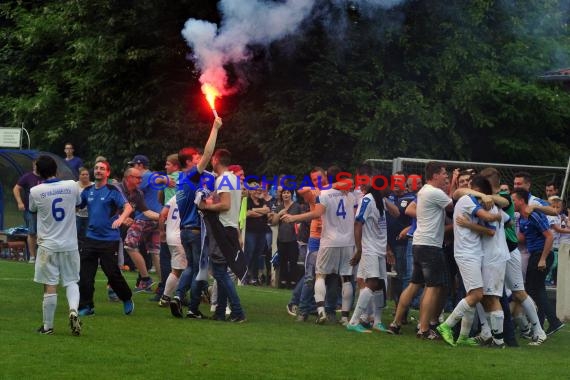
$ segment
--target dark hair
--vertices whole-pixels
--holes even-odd
[[[178,160],[180,164],[180,167],[185,168],[187,164],[187,160],[192,160],[194,155],[199,154],[201,154],[199,150],[197,148],[191,147],[183,147],[178,153]]]
[[[522,188],[515,188],[511,194],[512,195],[514,195],[519,198],[523,200],[525,204],[528,204],[529,192]]]
[[[371,166],[367,164],[362,164],[356,169],[356,173],[360,175],[371,175],[373,170]]]
[[[56,176],[57,172],[57,164],[53,158],[49,156],[45,155],[40,155],[36,161],[36,169],[39,175],[44,179],[48,179],[48,178]]]
[[[433,161],[429,161],[426,165],[425,171],[426,181],[429,180],[433,179],[433,176],[441,171],[442,167],[444,169],[446,168],[445,164],[439,162]]]
[[[333,182],[335,181],[338,174],[342,171],[340,167],[335,165],[333,165],[328,168],[326,173],[328,177],[332,178]]]
[[[513,177],[516,178],[523,178],[525,182],[530,184],[531,182],[531,177],[530,173],[524,171],[520,171],[520,172],[515,173]]]
[[[549,187],[552,186],[556,189],[558,189],[559,188],[557,184],[553,181],[550,181],[546,183],[545,187]]]
[[[231,154],[229,150],[225,149],[217,149],[214,153],[213,155],[219,162],[222,166],[227,167],[231,164]]]
[[[479,191],[487,195],[491,195],[493,193],[491,185],[487,179],[483,176],[479,174],[478,175],[474,175],[471,179],[471,187],[479,189]]]
[[[378,210],[381,216],[385,216],[385,211],[384,206],[383,199],[387,194],[390,187],[383,181],[388,177],[381,173],[376,173],[372,178],[373,183],[368,187],[367,192],[372,195],[375,201]],[[375,182],[382,180],[382,185]],[[385,190],[380,190],[383,186]]]
[[[326,174],[325,170],[322,167],[316,166],[311,169],[309,174],[316,173],[314,172],[319,172],[323,174],[324,177]]]
[[[483,176],[488,180],[493,187],[497,187],[501,185],[500,179],[500,175],[497,169],[492,167],[489,167],[484,169],[479,173]]]

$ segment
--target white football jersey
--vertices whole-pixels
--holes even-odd
[[[322,204],[326,209],[325,213],[321,216],[322,222],[322,231],[320,243],[320,247],[347,247],[354,246],[354,228],[356,200],[353,193],[344,193],[338,190],[331,189],[321,191],[315,203]]]
[[[165,222],[166,228],[166,241],[168,245],[172,245],[177,246],[181,245],[180,230],[180,220],[178,207],[176,201],[176,197],[172,197],[168,202],[165,207],[169,208],[168,214]]]
[[[361,243],[362,247],[362,255],[385,256],[387,248],[387,234],[386,211],[386,199],[382,200],[384,204],[384,215],[381,215],[376,205],[374,197],[370,194],[365,194],[361,200],[356,213],[356,221],[363,224],[362,231],[362,239]]]
[[[485,223],[485,226],[495,230],[495,234],[491,237],[485,235],[482,239],[482,245],[484,254],[483,265],[488,264],[494,264],[508,261],[510,258],[510,253],[506,241],[504,224],[508,222],[511,218],[504,211],[500,210],[495,206],[488,212],[495,214],[501,213],[502,220],[498,222]]]
[[[454,256],[458,258],[468,256],[483,257],[483,252],[480,234],[466,227],[458,226],[455,221],[458,216],[462,216],[466,218],[471,222],[478,224],[480,221],[476,214],[481,207],[479,203],[470,195],[463,195],[457,202],[454,208],[453,219],[454,243]]]
[[[73,251],[78,249],[76,222],[76,206],[81,203],[80,191],[74,180],[67,180],[63,181],[56,179],[48,180],[41,184],[31,188],[29,202],[30,211],[37,213],[37,245],[53,252]]]

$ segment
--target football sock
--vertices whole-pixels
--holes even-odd
[[[66,295],[68,302],[70,311],[71,310],[73,310],[77,311],[78,309],[79,301],[80,297],[79,288],[77,283],[72,283],[66,287]]]
[[[373,299],[372,299],[374,319],[374,325],[376,325],[382,322],[382,313],[384,308],[385,302],[385,298],[383,289],[379,291],[377,291],[373,292]]]
[[[348,313],[350,310],[352,305],[353,297],[353,287],[351,282],[347,281],[342,283],[342,303],[341,310]],[[364,308],[363,312],[366,310]]]
[[[501,310],[497,310],[489,313],[490,322],[493,339],[495,343],[499,345],[504,344],[503,335],[504,312]]]
[[[57,293],[44,293],[43,300],[43,322],[45,330],[53,328],[54,322],[54,316],[57,304]]]
[[[350,320],[350,324],[355,325],[359,323],[361,315],[365,313],[372,298],[373,294],[372,290],[366,287],[366,288],[361,289],[355,309],[351,319]]]

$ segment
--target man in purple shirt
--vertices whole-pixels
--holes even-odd
[[[27,242],[27,246],[29,253],[29,263],[34,263],[36,256],[36,245],[37,241],[36,230],[37,223],[36,214],[32,214],[29,210],[29,201],[30,189],[38,184],[42,183],[42,179],[36,172],[36,161],[34,160],[32,164],[33,168],[32,172],[26,173],[20,177],[13,189],[13,194],[19,210],[23,212],[24,221],[28,231]]]

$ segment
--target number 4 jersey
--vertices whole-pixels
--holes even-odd
[[[38,245],[50,251],[55,252],[72,251],[78,249],[75,213],[76,207],[81,201],[79,189],[74,181],[69,180],[61,181],[54,178],[34,187],[30,191],[29,205],[31,212],[37,213],[37,241]]]
[[[347,247],[354,246],[354,235],[355,209],[357,205],[356,199],[353,193],[346,193],[335,189],[322,190],[316,201],[316,204],[321,204],[327,209],[322,216],[322,231],[320,243],[320,247]]]

